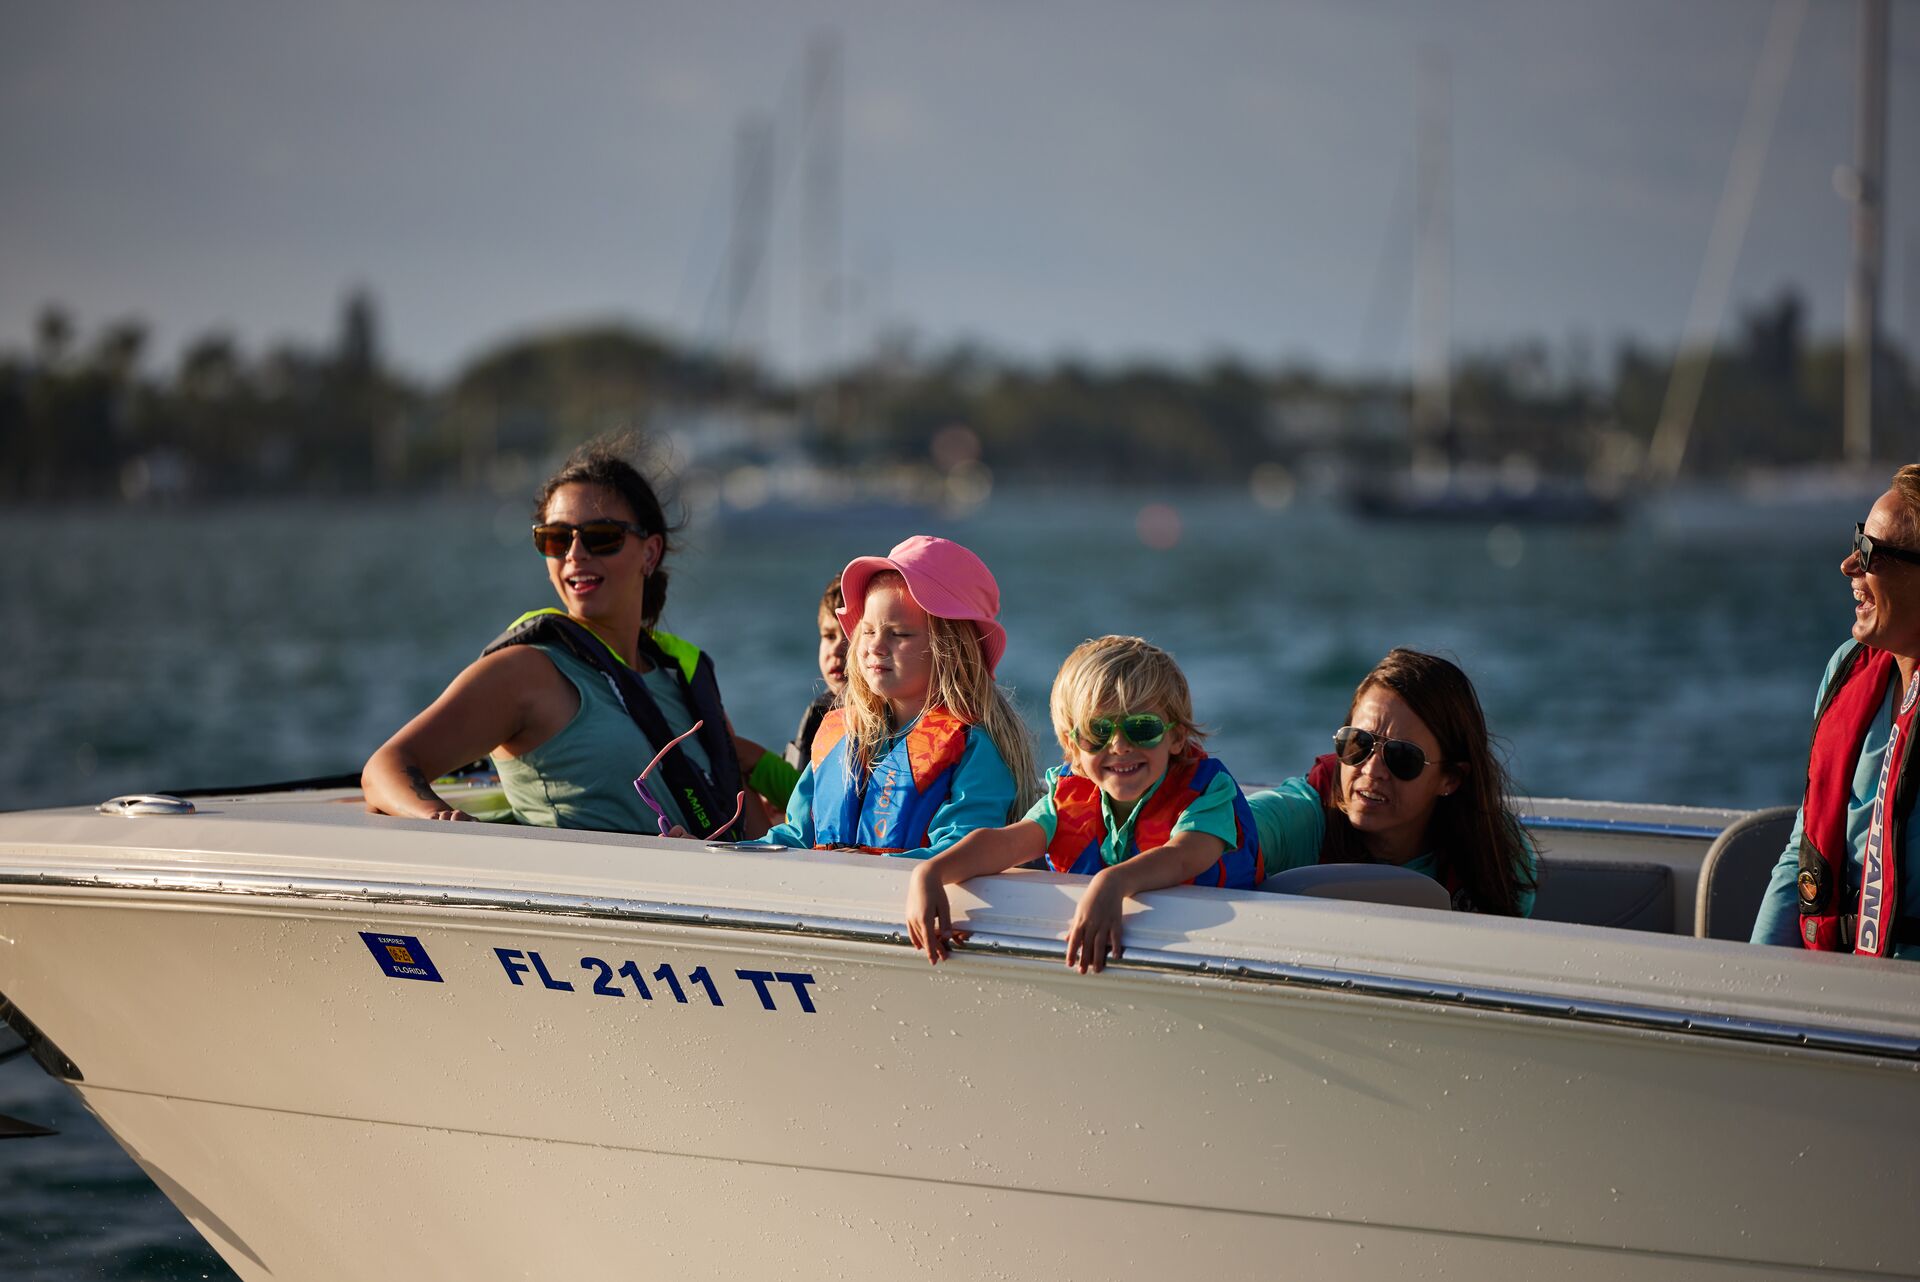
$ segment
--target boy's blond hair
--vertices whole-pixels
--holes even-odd
[[[1206,731],[1194,721],[1188,682],[1170,654],[1139,637],[1110,635],[1082,642],[1063,662],[1050,693],[1050,713],[1055,734],[1069,761],[1075,748],[1074,729],[1095,714],[1154,712],[1185,731],[1189,742],[1203,741]]]
[[[996,682],[983,651],[978,630],[969,622],[928,614],[932,672],[925,707],[943,707],[968,724],[979,726],[993,743],[1015,781],[1016,799],[1007,822],[1020,818],[1039,796],[1032,747],[1023,721]],[[858,772],[871,772],[878,747],[892,732],[886,701],[868,685],[858,662],[848,662],[843,711],[849,739],[850,759]],[[877,586],[905,586],[905,579],[896,571],[881,571],[868,582],[868,594]]]

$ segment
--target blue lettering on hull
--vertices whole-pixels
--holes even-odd
[[[703,1009],[729,1008],[726,995],[752,999],[733,1008],[812,1015],[820,1012],[815,999],[818,981],[809,971],[737,969],[730,972],[709,970],[704,964],[683,972],[668,960],[649,970],[630,958],[613,961],[591,956],[577,958],[577,967],[592,981],[583,989],[557,975],[569,973],[570,963],[557,959],[551,962],[537,950],[494,946],[492,950],[507,984],[533,991],[619,998],[636,997],[649,1004],[656,998],[648,979],[662,985],[672,1004]],[[417,936],[369,932],[359,933],[384,973],[395,978],[445,982]]]

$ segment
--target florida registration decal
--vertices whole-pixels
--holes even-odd
[[[390,977],[435,982],[444,981],[417,937],[360,931],[360,935],[384,973]]]

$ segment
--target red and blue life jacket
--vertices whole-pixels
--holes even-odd
[[[932,819],[951,793],[953,772],[965,750],[972,726],[944,708],[928,708],[863,775],[853,767],[844,712],[837,708],[826,713],[813,740],[810,754],[815,776],[811,810],[815,847],[851,846],[879,855],[924,848]]]
[[[1090,875],[1107,867],[1101,851],[1107,830],[1100,789],[1090,780],[1063,770],[1054,784],[1053,801],[1057,819],[1054,837],[1045,854],[1054,871]],[[1166,844],[1180,815],[1205,792],[1223,769],[1219,761],[1192,747],[1171,762],[1159,787],[1143,805],[1135,821],[1126,858]],[[1242,792],[1235,786],[1233,804],[1237,839],[1234,846],[1188,884],[1249,890],[1264,880],[1264,864],[1253,816]]]
[[[1892,728],[1876,790],[1863,858],[1860,897],[1850,913],[1842,913],[1840,898],[1848,873],[1851,853],[1846,830],[1852,783],[1868,729],[1877,715],[1896,672],[1893,654],[1857,644],[1840,664],[1823,694],[1810,749],[1797,877],[1802,941],[1808,949],[1887,955],[1912,923],[1897,921],[1899,863],[1905,823],[1915,801],[1916,774],[1912,749],[1920,677],[1910,682]]]

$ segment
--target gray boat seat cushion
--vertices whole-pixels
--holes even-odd
[[[1696,904],[1694,935],[1701,938],[1747,941],[1773,868],[1784,850],[1792,830],[1796,807],[1782,806],[1753,812],[1728,826],[1710,846],[1702,862]]]
[[[1675,919],[1672,869],[1663,864],[1543,857],[1539,860],[1538,886],[1533,918],[1537,920],[1671,933]]]
[[[1392,905],[1450,910],[1452,904],[1443,886],[1432,878],[1394,865],[1337,863],[1304,866],[1281,872],[1263,882],[1257,889],[1268,892]]]

